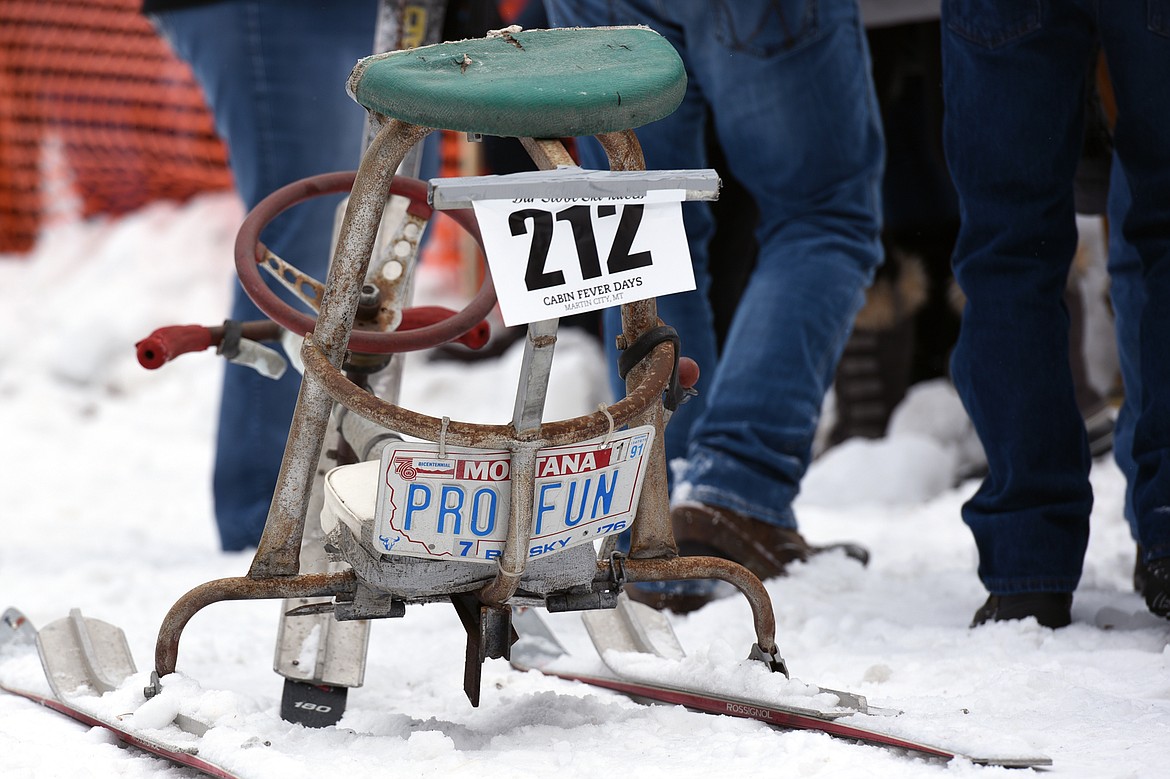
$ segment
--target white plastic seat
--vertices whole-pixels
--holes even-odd
[[[376,509],[378,476],[380,472],[380,461],[374,460],[353,464],[338,466],[327,473],[324,480],[324,504],[321,516],[321,525],[326,535],[332,533],[341,522],[347,525],[356,538],[362,538],[362,523],[373,523]]]

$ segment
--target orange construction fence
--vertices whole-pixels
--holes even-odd
[[[157,199],[183,200],[202,192],[231,188],[226,151],[217,136],[202,94],[187,66],[177,59],[139,11],[140,0],[3,0],[0,4],[0,253],[23,253],[32,247],[44,218],[62,188],[50,180],[54,169],[68,176],[71,192],[80,202],[81,216],[124,214]],[[61,165],[46,164],[49,149],[60,151]]]

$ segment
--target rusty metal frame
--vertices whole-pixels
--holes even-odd
[[[357,310],[359,298],[394,174],[408,150],[431,130],[396,120],[388,120],[371,143],[360,164],[341,228],[323,299],[312,337],[312,343],[334,367],[341,367]],[[307,372],[302,382],[274,494],[265,526],[248,575],[249,579],[296,575],[299,571],[299,557],[310,490],[332,408],[332,399],[317,379]]]
[[[679,557],[670,524],[664,439],[667,415],[661,400],[678,358],[669,342],[660,344],[627,374],[627,395],[603,411],[557,422],[541,423],[546,385],[526,386],[522,375],[511,425],[480,425],[425,416],[379,398],[350,381],[341,370],[377,233],[395,170],[410,149],[431,130],[390,118],[370,144],[356,176],[314,329],[301,350],[305,371],[277,483],[260,543],[246,577],[219,579],[194,588],[175,603],[165,618],[156,642],[156,670],[160,676],[175,670],[181,633],[192,616],[207,605],[225,600],[352,595],[358,585],[354,572],[301,574],[299,559],[311,487],[334,401],[380,426],[430,441],[481,448],[501,448],[512,452],[514,483],[508,533],[496,577],[476,594],[488,608],[502,608],[515,593],[527,561],[536,452],[543,447],[592,439],[619,425],[650,425],[655,430],[643,488],[631,534],[631,549],[622,566],[626,581],[658,581],[694,578],[717,578],[735,585],[750,602],[759,647],[767,654],[775,653],[775,619],[768,594],[757,577],[736,563],[712,557]],[[635,134],[629,130],[598,135],[614,170],[644,170],[644,159]],[[621,348],[660,324],[654,298],[622,305]],[[537,360],[545,382],[555,338],[555,321],[531,326],[526,359]],[[558,140],[521,139],[525,147],[542,170],[573,162]],[[612,576],[609,561],[600,561],[599,575]]]
[[[156,670],[160,675],[174,670],[182,631],[190,617],[203,607],[222,600],[321,596],[339,593],[340,580],[318,581],[319,574],[299,575],[299,558],[312,484],[334,401],[314,374],[307,371],[301,385],[278,478],[261,539],[246,578],[220,579],[192,590],[175,603],[165,618],[156,642]],[[393,177],[407,151],[432,130],[392,119],[385,122],[361,161],[338,237],[337,245],[311,341],[331,366],[341,367],[357,311],[360,294]],[[355,575],[343,574],[347,588]]]
[[[382,427],[436,443],[443,432],[444,421],[439,418],[409,410],[365,392],[347,378],[341,370],[331,364],[308,338],[302,352],[306,374],[312,374],[330,396],[356,414]],[[510,449],[519,442],[534,445],[539,448],[577,442],[604,435],[612,425],[604,412],[598,411],[591,414],[543,424],[523,437],[519,436],[512,424],[477,424],[451,419],[446,422],[445,440],[448,444],[478,448]],[[634,423],[640,414],[661,395],[669,381],[673,366],[673,349],[669,343],[657,345],[649,357],[644,380],[626,396],[606,409],[616,427]]]
[[[631,527],[630,558],[667,558],[677,556],[678,552],[670,522],[664,432],[667,417],[660,398],[631,421],[630,425],[650,425],[656,430],[647,466],[647,480],[643,488],[636,515],[637,519]],[[612,170],[645,170],[645,165],[641,147],[633,130],[597,135],[607,155]],[[623,330],[617,346],[621,349],[661,323],[657,315],[656,301],[652,298],[621,306]],[[626,378],[627,393],[634,391],[647,377],[650,367],[645,360],[630,370]]]
[[[356,591],[357,580],[352,570],[335,573],[313,573],[294,576],[257,579],[250,576],[219,579],[208,582],[189,591],[174,604],[164,619],[155,648],[155,670],[160,677],[175,671],[181,634],[191,617],[205,607],[218,602],[234,600],[302,598],[350,595]]]
[[[683,556],[670,558],[624,558],[621,563],[622,573],[626,582],[657,582],[690,579],[716,579],[724,581],[736,587],[748,601],[752,611],[754,628],[759,646],[768,654],[776,654],[778,650],[775,641],[776,623],[770,597],[761,581],[743,566],[728,560],[709,556]],[[599,561],[599,574],[607,580],[612,580],[615,575],[610,560]]]

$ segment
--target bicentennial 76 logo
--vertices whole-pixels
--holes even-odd
[[[418,471],[414,464],[413,458],[407,457],[397,457],[392,462],[392,468],[404,481],[412,481],[418,477]]]

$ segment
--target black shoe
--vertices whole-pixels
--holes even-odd
[[[1049,628],[1060,628],[1071,624],[1071,613],[1072,594],[1041,592],[997,596],[992,594],[982,607],[975,613],[971,627],[976,627],[989,622],[999,622],[1035,618],[1040,625]]]
[[[1145,600],[1150,612],[1159,617],[1170,619],[1170,558],[1160,558],[1144,564],[1139,554],[1138,563],[1135,569],[1135,584]]]

